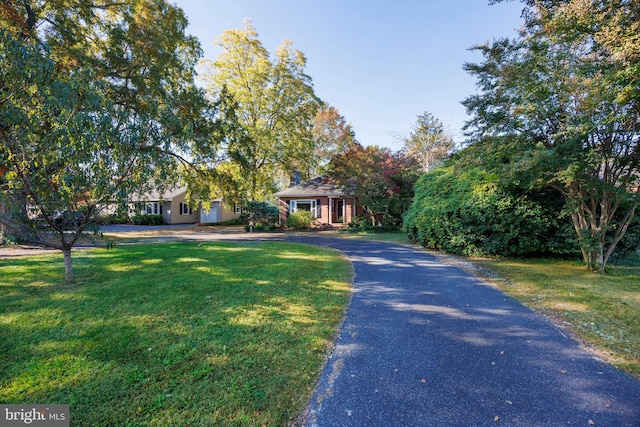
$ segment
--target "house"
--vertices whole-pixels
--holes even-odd
[[[134,212],[137,213],[153,215],[162,215],[164,224],[184,224],[195,223],[206,224],[223,222],[229,220],[234,219],[240,216],[240,209],[236,206],[231,210],[227,210],[220,198],[210,202],[206,210],[204,206],[199,206],[195,209],[190,207],[186,199],[186,188],[180,187],[167,190],[161,193],[156,190],[140,195],[134,195],[130,200],[134,206]]]
[[[319,224],[328,226],[344,224],[350,223],[356,213],[356,208],[354,200],[346,195],[338,186],[326,177],[319,177],[303,183],[295,184],[284,190],[273,195],[279,199],[280,215],[281,220],[285,221],[290,213],[304,210],[313,212]]]
[[[232,209],[228,209],[223,202],[221,198],[209,202],[208,211],[202,206],[200,206],[200,217],[199,224],[211,224],[229,221],[240,217],[241,211],[241,204],[235,203]]]

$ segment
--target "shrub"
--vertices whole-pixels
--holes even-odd
[[[279,227],[279,209],[275,206],[267,202],[248,202],[243,206],[241,216],[242,222],[245,226],[245,231],[273,231]]]
[[[286,223],[287,227],[292,228],[296,230],[301,230],[310,228],[314,224],[316,219],[312,212],[308,211],[299,211],[290,213]]]
[[[360,215],[354,216],[351,223],[349,223],[349,228],[344,231],[356,233],[363,231],[363,232],[380,233],[397,233],[402,231],[401,225],[401,221],[393,215],[388,214],[376,215],[379,225],[373,225],[371,217]]]
[[[619,263],[631,254],[637,251],[640,247],[640,213],[637,211],[632,221],[623,237],[616,247],[610,258],[610,262]],[[618,216],[622,215],[620,212],[628,211],[628,209],[624,204],[618,212]]]
[[[371,224],[371,220],[365,216],[363,215],[357,215],[353,216],[352,220],[349,224],[350,229],[351,228],[357,229],[361,229],[364,227],[370,226]]]
[[[533,200],[526,194],[519,194],[501,187],[496,176],[477,170],[472,170],[456,176],[451,168],[437,170],[423,176],[417,183],[414,202],[405,216],[404,229],[409,238],[426,247],[469,256],[480,255],[495,255],[512,256],[542,253],[564,253],[575,251],[575,245],[561,232],[564,225],[558,219],[558,213]]]
[[[136,214],[132,220],[133,224],[138,225],[161,225],[165,222],[162,215],[142,214]]]

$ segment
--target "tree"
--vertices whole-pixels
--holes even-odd
[[[0,74],[4,83],[0,97],[3,108],[0,116],[2,143],[0,158],[6,169],[3,179],[3,201],[9,205],[17,199],[10,196],[17,193],[24,195],[35,221],[25,221],[22,216],[5,215],[1,220],[8,228],[16,231],[24,240],[63,250],[67,283],[72,281],[71,249],[87,226],[99,203],[106,204],[122,179],[128,163],[118,163],[110,145],[117,138],[111,125],[111,113],[116,113],[92,86],[91,74],[73,73],[70,81],[60,80],[55,70],[55,63],[39,45],[25,46],[6,35],[0,41],[4,55]]]
[[[251,22],[247,20],[243,28],[225,31],[215,42],[224,49],[214,62],[208,61],[209,69],[202,77],[211,98],[223,101],[222,109],[230,113],[228,119],[234,121],[238,126],[233,136],[227,139],[224,158],[212,156],[207,160],[215,176],[215,167],[222,161],[231,162],[237,166],[237,173],[229,177],[237,194],[242,193],[242,199],[252,201],[263,200],[275,191],[277,182],[291,175],[295,169],[305,172],[307,164],[313,161],[312,122],[320,103],[314,94],[310,78],[304,72],[307,59],[286,40],[278,47],[272,61],[267,50],[263,47]],[[216,194],[214,189],[212,196],[228,196],[228,194]],[[235,168],[226,168],[226,172],[233,172]],[[218,180],[228,175],[218,175]]]
[[[372,225],[376,225],[376,214],[387,214],[389,225],[397,226],[401,224],[404,211],[410,206],[413,195],[413,185],[418,178],[417,165],[402,152],[393,153],[388,149],[375,146],[364,147],[360,143],[355,143],[345,151],[334,156],[329,166],[328,176],[343,188],[351,196],[355,198],[358,205],[363,206],[369,211]]]
[[[477,139],[485,135],[512,136],[522,143],[511,155],[510,162],[532,186],[549,185],[562,194],[581,248],[584,261],[589,268],[604,271],[608,260],[632,222],[637,205],[640,167],[640,151],[638,144],[640,125],[640,110],[638,102],[638,50],[632,41],[638,38],[638,25],[624,16],[638,17],[640,12],[637,2],[566,1],[530,2],[525,14],[527,21],[518,40],[502,40],[475,48],[483,53],[485,60],[480,64],[467,64],[465,69],[478,78],[481,93],[468,98],[463,102],[474,118],[468,123],[469,135]],[[631,23],[631,29],[618,27],[624,23]]]
[[[439,166],[449,154],[454,147],[454,140],[444,129],[442,122],[430,113],[426,112],[418,116],[416,123],[413,125],[409,136],[400,138],[404,145],[408,155],[414,157],[419,163],[425,173]]]
[[[346,151],[356,143],[355,133],[352,127],[334,106],[324,105],[317,113],[313,120],[313,127],[314,155],[317,165],[310,165],[313,166],[308,173],[309,176],[319,176],[324,175],[329,162],[333,156]]]
[[[197,40],[184,34],[187,22],[182,11],[163,0],[135,0],[103,4],[82,1],[55,0],[46,2],[2,2],[0,9],[1,36],[0,131],[0,162],[2,166],[2,205],[6,210],[0,217],[1,223],[31,242],[59,249],[64,252],[67,283],[73,280],[71,249],[102,208],[112,201],[125,198],[131,190],[141,191],[155,181],[164,181],[175,169],[177,160],[195,144],[210,145],[211,108],[193,82],[194,67],[201,52]],[[15,215],[28,207],[31,215]]]

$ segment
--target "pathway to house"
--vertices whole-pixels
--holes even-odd
[[[353,263],[355,270],[354,293],[337,341],[306,411],[306,426],[522,426],[640,426],[640,382],[598,360],[551,323],[492,286],[459,268],[417,249],[383,243],[309,236],[292,236],[289,240],[329,246],[344,252]]]

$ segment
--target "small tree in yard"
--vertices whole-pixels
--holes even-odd
[[[403,152],[393,153],[387,149],[374,146],[365,147],[355,142],[345,151],[334,156],[330,163],[328,176],[337,182],[350,196],[354,197],[359,205],[365,207],[369,211],[372,225],[376,225],[375,213],[387,213],[390,218],[394,218],[394,222],[401,223],[404,211],[409,208],[413,195],[413,185],[418,178],[418,166],[414,160],[406,156]]]
[[[107,112],[114,113],[90,84],[91,76],[80,72],[75,74],[72,81],[64,81],[56,76],[55,65],[44,48],[36,45],[26,47],[4,32],[0,41],[4,53],[0,68],[1,79],[3,83],[0,101],[3,106],[0,118],[3,145],[0,149],[0,163],[6,165],[2,181],[2,201],[5,207],[5,213],[0,220],[5,226],[26,241],[59,249],[64,253],[66,281],[73,281],[71,250],[94,214],[98,202],[109,202],[103,197],[95,197],[118,183],[119,175],[127,165],[112,160],[109,144],[115,140]],[[33,221],[26,220],[21,212],[25,201],[33,210],[30,214]]]
[[[123,201],[130,192],[143,191],[156,181],[163,181],[174,171],[177,159],[193,145],[211,139],[208,127],[211,121],[204,112],[210,108],[203,94],[193,83],[194,68],[200,53],[198,41],[184,34],[187,22],[181,10],[163,0],[139,0],[96,4],[79,0],[38,2],[26,0],[19,2],[2,2],[0,14],[0,219],[3,229],[25,241],[61,250],[64,254],[66,282],[73,282],[71,249],[90,226],[100,209],[114,202]]]

